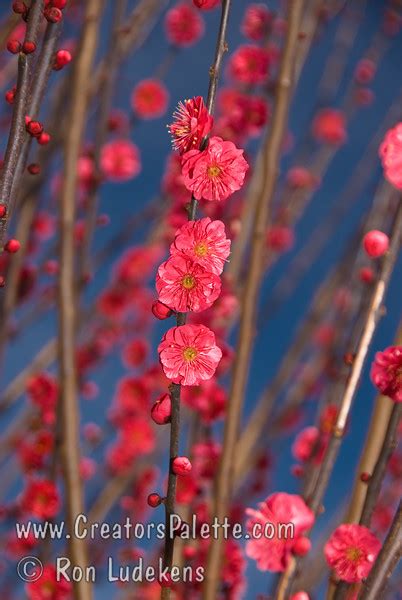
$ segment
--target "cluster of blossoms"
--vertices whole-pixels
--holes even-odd
[[[154,307],[154,314],[168,316],[173,313],[201,312],[211,307],[221,294],[221,283],[220,276],[230,252],[230,241],[226,236],[224,222],[206,217],[198,220],[191,220],[183,224],[176,232],[175,238],[170,248],[170,258],[159,266],[156,281],[158,302]],[[174,147],[179,151],[183,183],[195,200],[223,201],[242,187],[248,166],[241,150],[237,149],[234,143],[215,136],[204,143],[212,128],[213,120],[200,96],[179,105],[174,122],[170,127]],[[188,324],[172,328],[165,334],[158,348],[161,362],[166,376],[174,383],[185,385],[196,385],[213,377],[222,355],[221,349],[217,347],[214,333],[202,324]]]

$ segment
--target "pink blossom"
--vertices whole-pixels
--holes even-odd
[[[310,459],[312,453],[319,438],[319,431],[316,427],[312,426],[304,429],[298,434],[292,446],[292,453],[295,458],[300,461],[304,462]]]
[[[270,539],[265,536],[250,540],[246,546],[246,554],[257,561],[257,565],[260,570],[278,572],[285,571],[296,540],[312,527],[314,520],[314,515],[300,496],[283,493],[274,493],[263,502],[259,504],[259,510],[246,509],[246,513],[250,518],[247,523],[250,533],[255,523],[260,524],[263,532],[265,526],[272,523],[269,533],[275,535]],[[279,524],[293,524],[293,530],[292,535],[280,534]]]
[[[208,217],[194,221],[190,221],[182,226],[176,233],[175,239],[170,249],[172,255],[179,253],[189,258],[196,264],[200,265],[209,271],[219,276],[222,272],[226,261],[230,253],[230,247],[231,243],[225,234],[225,226],[223,222],[219,220],[212,220]]]
[[[220,348],[216,346],[215,336],[213,332],[203,325],[185,325],[177,327],[173,327],[167,331],[158,347],[159,354],[161,363],[167,378],[174,382],[185,386],[192,385],[197,385],[213,376],[222,356]]]
[[[313,120],[312,131],[313,135],[318,142],[334,145],[342,145],[346,140],[347,135],[346,132],[346,124],[344,112],[336,109],[327,108],[319,111]]]
[[[402,346],[391,346],[381,352],[377,352],[373,363],[372,363],[370,376],[373,384],[377,387],[382,394],[389,397],[396,402],[402,402]]]
[[[231,57],[228,68],[230,76],[239,83],[250,85],[254,85],[264,83],[268,78],[270,62],[270,57],[267,50],[257,46],[247,45],[243,45],[236,50]]]
[[[182,170],[185,185],[194,195],[197,200],[203,199],[214,201],[224,200],[242,187],[248,166],[247,162],[243,156],[243,150],[238,149],[231,141],[223,141],[220,137],[212,137],[207,148],[203,151],[191,150],[182,156]]]
[[[398,189],[402,189],[402,123],[398,123],[394,128],[388,130],[379,149],[379,154],[384,171],[384,175],[387,180]]]
[[[198,96],[184,101],[184,103],[180,102],[177,109],[173,115],[174,119],[173,123],[169,126],[169,131],[172,137],[172,141],[173,147],[181,153],[186,152],[200,145],[201,141],[208,135],[212,128],[213,120],[207,109],[201,96]]]
[[[250,4],[246,9],[241,28],[243,35],[254,41],[260,41],[267,35],[273,16],[265,4]]]
[[[134,89],[131,98],[131,105],[136,115],[144,119],[152,119],[162,116],[167,110],[169,99],[169,94],[163,82],[155,79],[147,79],[138,83],[138,84]]]
[[[356,524],[341,524],[333,533],[327,542],[324,548],[324,552],[327,563],[335,572],[338,578],[349,583],[358,582],[367,577],[373,565],[381,547],[381,543],[369,529],[363,526]]]
[[[46,565],[43,569],[43,573],[39,579],[26,584],[25,589],[28,600],[67,600],[71,598],[72,588],[72,584],[63,577],[58,580],[58,576],[56,572],[56,568],[52,565]]]
[[[196,312],[202,311],[210,307],[220,294],[221,288],[221,282],[219,277],[202,266],[193,262],[187,258],[179,255],[171,257],[159,267],[156,282],[156,287],[160,301],[176,311],[181,312],[191,311]]]
[[[202,37],[205,28],[203,19],[195,9],[183,2],[180,2],[167,12],[165,23],[165,27],[167,38],[170,43],[180,47],[187,47],[193,45]]]
[[[208,425],[219,419],[223,419],[227,402],[227,393],[225,389],[217,384],[215,378],[213,378],[202,383],[199,387],[187,388],[182,393],[183,402],[194,410],[199,413],[202,421]]]
[[[221,0],[193,0],[194,5],[200,9],[203,10],[210,10],[218,6],[221,2]]]
[[[101,164],[102,170],[106,178],[111,181],[118,182],[128,181],[138,175],[141,169],[140,155],[137,146],[129,140],[123,139],[119,139],[108,143],[102,148],[101,159]]]

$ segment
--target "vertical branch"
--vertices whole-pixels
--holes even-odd
[[[88,0],[86,4],[80,51],[77,57],[72,83],[72,97],[65,142],[65,160],[63,184],[61,195],[60,236],[59,316],[60,407],[59,414],[62,433],[62,457],[66,491],[67,514],[70,525],[77,515],[81,513],[83,504],[81,480],[79,472],[80,453],[79,448],[79,419],[77,403],[77,385],[75,359],[75,348],[76,320],[74,284],[75,280],[74,247],[74,226],[77,180],[77,163],[84,130],[87,110],[87,92],[92,72],[100,22],[101,10],[99,0]],[[85,542],[72,536],[69,547],[72,563],[85,568],[87,561]],[[91,586],[83,581],[75,583],[74,592],[76,600],[88,600],[92,597]]]
[[[371,522],[371,518],[379,495],[389,459],[397,444],[398,440],[398,427],[402,408],[400,403],[395,403],[390,417],[388,426],[377,462],[369,481],[366,497],[360,520],[360,524],[369,527]]]
[[[17,238],[21,244],[21,248],[18,254],[11,260],[7,273],[7,283],[1,301],[1,308],[2,320],[0,326],[0,358],[3,354],[8,332],[8,322],[16,302],[20,275],[27,249],[31,225],[36,206],[36,200],[35,195],[31,195],[22,206],[17,227]],[[37,119],[40,107],[52,69],[57,44],[61,30],[61,22],[57,23],[48,23],[42,48],[31,82],[31,96],[27,100],[25,108],[26,112],[33,120]],[[17,162],[12,184],[11,193],[15,200],[21,177],[25,167],[33,138],[25,136]],[[10,220],[14,206],[10,203],[7,219]]]
[[[222,454],[217,478],[213,514],[221,523],[227,513],[230,500],[232,481],[232,474],[239,423],[248,371],[249,362],[255,330],[255,311],[261,280],[262,262],[265,240],[265,231],[278,174],[281,146],[287,123],[288,109],[292,90],[298,38],[303,8],[303,0],[293,0],[289,5],[287,38],[281,62],[276,94],[276,99],[270,135],[266,139],[262,155],[264,166],[259,190],[253,230],[253,238],[247,278],[243,294],[239,337],[238,341],[225,429]],[[217,593],[222,542],[221,535],[211,540],[208,557],[204,590],[204,600],[214,600]]]
[[[400,502],[392,524],[390,529],[374,565],[366,581],[363,586],[358,598],[363,600],[373,600],[384,597],[384,588],[388,579],[391,577],[393,571],[401,557],[402,547],[402,502]]]
[[[6,149],[0,182],[0,202],[6,207],[7,211],[4,217],[0,221],[0,251],[3,250],[9,219],[9,214],[11,213],[13,202],[11,195],[17,170],[19,159],[21,155],[26,134],[25,125],[25,119],[29,98],[31,78],[30,77],[32,63],[34,59],[34,54],[26,54],[20,51],[18,62],[18,73],[14,106],[10,131]],[[41,21],[43,18],[43,8],[44,4],[43,0],[32,0],[25,37],[25,41],[37,42],[38,34]]]
[[[80,264],[81,273],[84,277],[91,269],[90,258],[91,243],[95,232],[98,206],[98,191],[102,176],[101,167],[101,151],[107,135],[108,127],[108,120],[113,99],[114,85],[119,60],[118,49],[120,37],[118,31],[124,17],[127,3],[127,0],[116,0],[115,5],[109,50],[107,54],[108,58],[108,68],[102,72],[103,80],[100,95],[100,100],[99,107],[96,119],[96,130],[94,142],[94,154],[93,158],[94,166],[94,181],[87,202],[87,212],[85,224],[85,229],[81,252],[82,254]]]
[[[171,403],[171,417],[169,459],[169,469],[167,493],[165,500],[165,544],[163,560],[164,567],[171,568],[173,564],[174,548],[174,538],[170,532],[170,524],[171,516],[175,511],[177,478],[172,469],[172,462],[178,456],[179,450],[180,424],[180,407],[181,385],[173,383],[170,387]],[[215,53],[214,62],[209,71],[210,75],[209,86],[206,106],[209,112],[213,113],[220,73],[224,55],[227,50],[226,36],[231,5],[231,0],[223,0],[220,23]],[[195,220],[198,203],[193,195],[188,210],[188,220]],[[170,587],[163,587],[161,593],[161,600],[170,600]],[[186,323],[186,313],[177,313],[177,327]],[[207,146],[208,136],[201,141],[200,149],[203,150]]]
[[[381,316],[381,309],[399,251],[402,232],[402,203],[398,203],[397,211],[395,217],[389,251],[383,260],[380,273],[372,294],[365,321],[361,335],[357,345],[357,349],[353,363],[340,404],[339,413],[320,470],[315,487],[307,501],[308,504],[316,515],[319,511],[340,447],[345,431],[347,421],[371,343]],[[294,577],[288,577],[288,572],[296,573],[296,559],[292,557],[287,569],[281,578],[278,590],[284,590],[284,594],[288,593]]]

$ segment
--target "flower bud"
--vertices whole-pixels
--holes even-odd
[[[173,311],[168,307],[164,304],[158,301],[155,301],[152,306],[152,311],[154,315],[157,319],[162,320],[169,318],[172,314]]]
[[[11,239],[6,242],[6,243],[4,247],[4,250],[9,253],[14,253],[18,252],[21,246],[20,242],[15,239]]]
[[[150,507],[155,508],[159,506],[161,504],[162,500],[162,499],[159,494],[155,493],[152,493],[148,495],[147,502]]]
[[[310,551],[311,547],[311,542],[309,538],[305,537],[301,537],[295,540],[293,547],[293,553],[298,556],[304,556]]]
[[[151,410],[151,416],[153,420],[156,424],[162,425],[167,423],[170,421],[171,413],[171,400],[170,395],[166,393],[163,395],[156,401]]]
[[[181,456],[182,457],[177,457],[173,460],[172,465],[172,469],[173,473],[180,476],[184,476],[189,474],[192,469],[192,466],[190,461],[187,457]]]
[[[366,233],[363,239],[363,246],[366,253],[370,258],[377,258],[382,256],[388,251],[389,245],[389,240],[388,236],[384,233],[377,230],[373,230]]]

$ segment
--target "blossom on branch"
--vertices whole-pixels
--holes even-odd
[[[184,178],[184,184],[197,200],[203,199],[213,201],[226,200],[229,196],[242,187],[248,166],[247,162],[243,156],[243,150],[239,149],[230,141],[224,141],[219,137],[212,137],[207,148],[203,151],[191,150],[182,156],[182,171]]]
[[[177,255],[170,258],[159,267],[156,282],[156,288],[158,293],[159,301],[176,311],[181,312],[191,311],[196,312],[202,311],[210,307],[218,297],[221,291],[221,282],[219,277],[215,274],[207,270],[203,267],[180,255]]]
[[[160,359],[165,374],[172,382],[184,385],[197,385],[203,381],[211,378],[214,374],[222,356],[220,348],[216,346],[215,334],[204,325],[194,325],[190,324],[171,328],[167,331],[158,347]]]
[[[190,221],[182,226],[176,233],[176,237],[170,249],[172,255],[182,254],[192,260],[195,264],[199,264],[207,270],[217,275],[221,274],[223,270],[225,262],[230,254],[230,248],[231,242],[226,236],[224,223],[219,220],[212,220],[208,217],[194,221]]]
[[[179,103],[177,109],[173,114],[174,120],[172,124],[168,126],[169,131],[172,137],[172,142],[173,148],[181,153],[186,152],[199,146],[202,140],[208,135],[212,128],[213,123],[213,119],[207,109],[201,96],[198,96]]]

